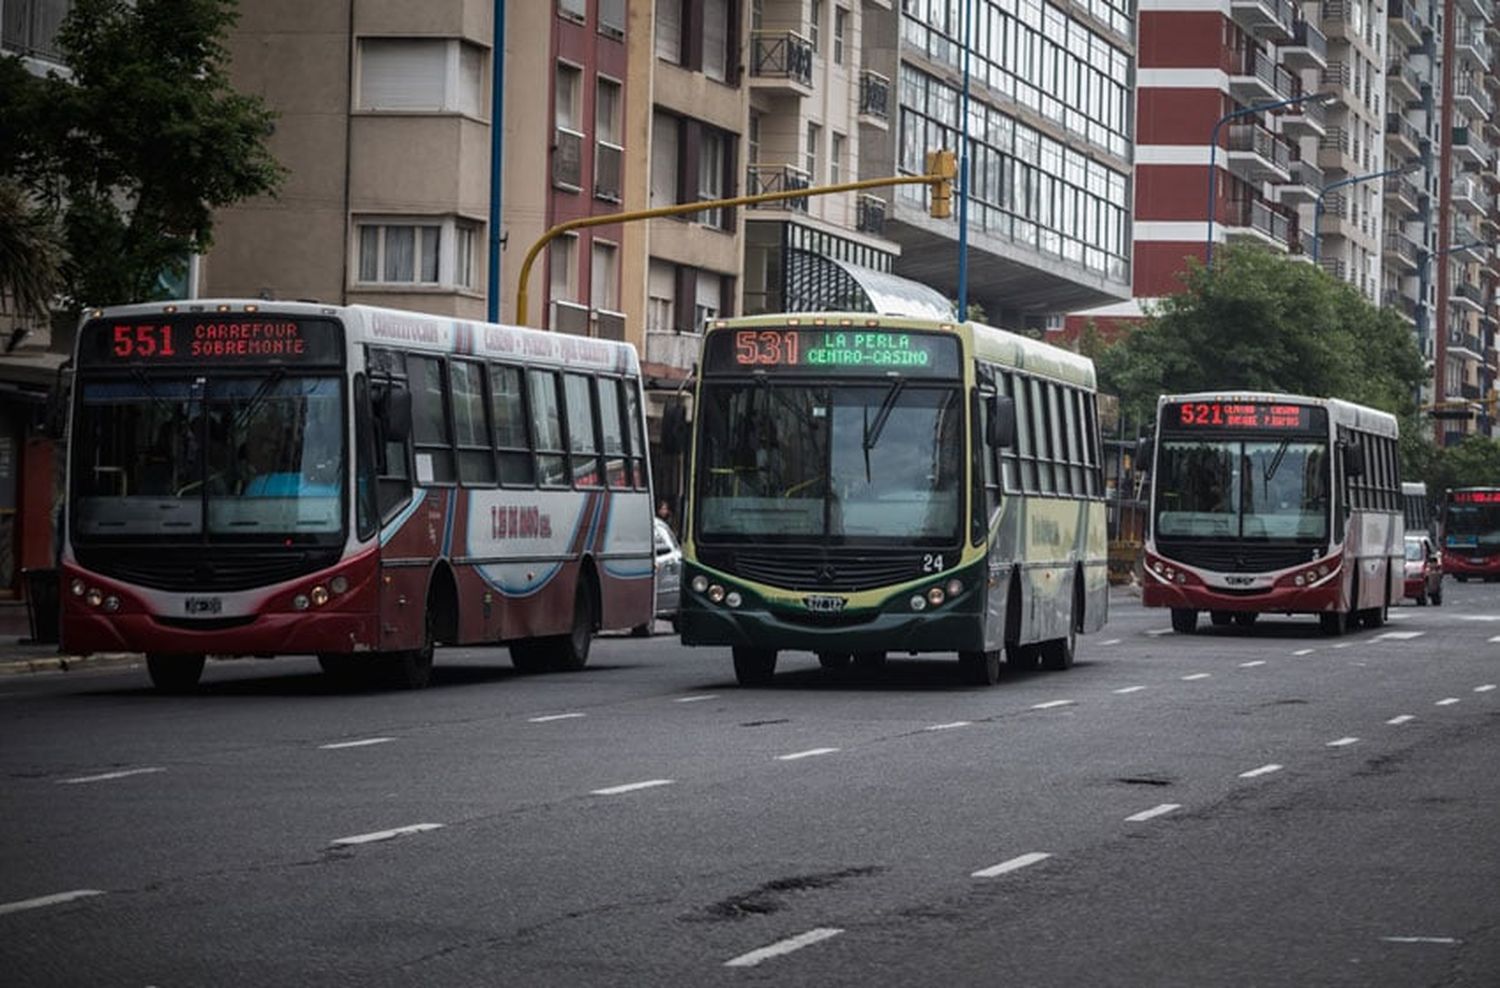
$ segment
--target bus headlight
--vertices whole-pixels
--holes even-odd
[[[348,580],[344,575],[340,574],[332,578],[329,583],[329,588],[333,594],[338,595],[345,593],[348,589]]]
[[[106,612],[115,613],[120,609],[121,603],[117,596],[111,595],[106,597],[103,603],[103,607]]]
[[[724,602],[731,608],[737,608],[741,606],[742,602],[742,598],[740,593],[736,591],[730,591],[725,596]]]
[[[926,598],[928,602],[935,607],[943,603],[945,596],[943,589],[940,587],[932,587],[927,591]]]
[[[716,604],[720,603],[725,599],[726,593],[725,588],[718,584],[714,584],[708,588],[707,595],[709,600]]]
[[[962,592],[963,586],[962,582],[957,579],[951,579],[946,586],[946,592],[949,597],[956,597]]]
[[[306,611],[310,605],[309,597],[304,594],[298,594],[292,600],[292,605],[296,611]]]
[[[310,592],[310,598],[313,605],[320,606],[326,604],[330,597],[329,591],[325,587],[318,585],[313,588]]]
[[[919,612],[925,610],[927,605],[926,598],[920,594],[916,594],[911,597],[909,603],[912,610]]]
[[[87,591],[86,600],[89,605],[93,607],[98,607],[102,604],[103,598],[102,592],[95,588],[91,588]]]
[[[83,596],[87,590],[85,583],[80,579],[76,578],[72,581],[70,589],[73,595],[79,597]]]
[[[708,590],[709,582],[706,576],[700,574],[694,577],[690,584],[693,591],[697,593],[702,594]]]

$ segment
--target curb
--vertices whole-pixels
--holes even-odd
[[[47,672],[66,672],[90,668],[101,668],[141,664],[143,657],[140,653],[100,653],[86,656],[63,655],[24,660],[0,660],[0,676]]]

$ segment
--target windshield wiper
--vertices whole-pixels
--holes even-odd
[[[234,424],[237,429],[247,423],[254,412],[265,399],[271,390],[279,384],[285,377],[287,372],[285,366],[278,366],[272,372],[261,384],[252,395],[244,407],[234,418]]]
[[[1265,469],[1264,474],[1264,481],[1268,484],[1277,472],[1284,458],[1289,446],[1291,440],[1289,436],[1281,441],[1272,460]]]
[[[898,376],[893,379],[891,385],[882,402],[873,424],[867,423],[864,432],[864,438],[863,443],[866,454],[877,444],[880,436],[894,408],[896,400],[905,386],[904,378]]]

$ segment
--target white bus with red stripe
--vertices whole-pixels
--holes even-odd
[[[69,434],[68,501],[62,564],[61,634],[67,651],[144,651],[154,683],[172,690],[196,685],[206,656],[315,654],[326,671],[345,678],[375,672],[405,688],[428,683],[435,644],[509,644],[514,665],[525,672],[582,668],[599,629],[648,627],[653,618],[652,507],[638,357],[629,344],[373,307],[229,300],[129,306],[88,312],[78,334]]]
[[[1389,605],[1402,598],[1403,520],[1396,419],[1387,413],[1339,400],[1260,392],[1171,394],[1159,398],[1154,435],[1142,452],[1150,473],[1150,526],[1145,546],[1143,600],[1146,606],[1171,608],[1173,629],[1184,634],[1195,630],[1201,612],[1215,625],[1251,625],[1261,613],[1317,614],[1324,632],[1336,635],[1359,623],[1376,628],[1385,622]]]

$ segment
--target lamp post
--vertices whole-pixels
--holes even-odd
[[[1220,117],[1213,126],[1209,144],[1210,151],[1208,169],[1208,213],[1206,241],[1206,266],[1212,266],[1214,238],[1213,233],[1216,209],[1216,153],[1220,128],[1225,123],[1238,118],[1307,102],[1323,104],[1333,101],[1336,97],[1329,93],[1309,93],[1296,97],[1275,102],[1244,107],[1230,112]]]
[[[1424,286],[1428,268],[1433,260],[1446,257],[1451,254],[1483,249],[1500,247],[1500,240],[1476,241],[1453,244],[1438,250],[1423,250],[1419,270]],[[1436,344],[1445,344],[1447,340],[1437,340],[1434,347],[1433,386],[1433,405],[1438,405],[1447,400],[1446,379],[1446,347]],[[1419,301],[1416,314],[1418,343],[1425,343],[1427,332],[1427,309],[1425,297]],[[1446,305],[1446,299],[1439,298],[1438,305]]]
[[[1367,174],[1350,176],[1328,184],[1319,191],[1315,201],[1311,258],[1312,262],[1316,265],[1319,259],[1321,235],[1320,224],[1324,203],[1324,197],[1330,192],[1337,188],[1418,170],[1423,166],[1419,163]]]
[[[970,57],[972,26],[972,0],[964,0],[962,73],[963,83],[961,106],[961,135],[958,159],[958,219],[959,223],[957,289],[957,321],[963,322],[968,320],[968,213],[970,154],[969,110],[970,106]]]

